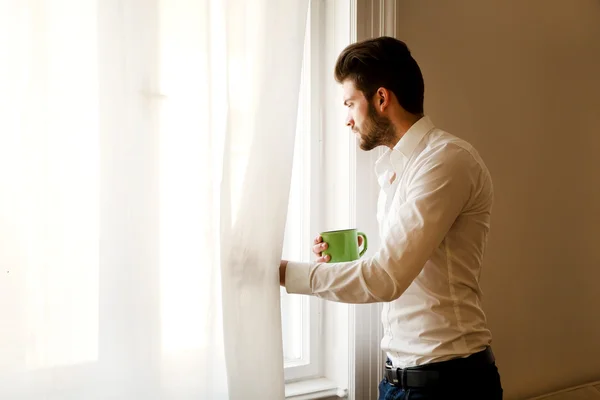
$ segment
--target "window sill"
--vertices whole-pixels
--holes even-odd
[[[343,398],[347,397],[347,390],[339,387],[334,381],[324,378],[314,378],[295,382],[287,383],[285,386],[285,396],[286,400],[307,400],[320,399],[334,397]]]

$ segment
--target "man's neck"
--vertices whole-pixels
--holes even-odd
[[[394,121],[392,121],[393,125],[394,125],[395,139],[393,143],[388,144],[389,149],[393,149],[395,146],[412,126],[424,116],[424,114],[416,115],[405,112]]]

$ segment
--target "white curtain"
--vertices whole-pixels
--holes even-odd
[[[290,182],[307,0],[0,0],[0,399],[281,399],[283,395],[283,368],[278,277]]]

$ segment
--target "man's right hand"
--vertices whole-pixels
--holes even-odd
[[[319,234],[314,240],[314,244],[312,249],[314,254],[318,255],[317,256],[316,262],[321,263],[325,263],[329,261],[331,256],[327,255],[322,256],[322,251],[327,249],[329,244],[325,243],[322,238]]]

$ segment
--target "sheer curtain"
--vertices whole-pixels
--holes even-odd
[[[283,365],[277,268],[282,248],[290,181],[307,0],[0,0],[0,399],[277,399],[283,397]]]

